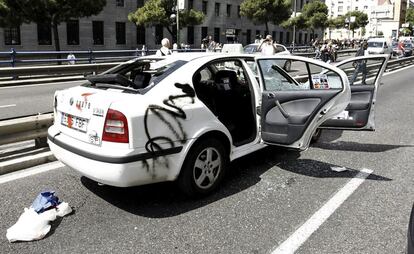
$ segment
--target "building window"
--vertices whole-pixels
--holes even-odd
[[[290,36],[290,32],[286,32],[286,44],[289,44]]]
[[[302,44],[302,33],[299,33],[299,38],[298,43],[301,44]]]
[[[144,4],[144,0],[137,0],[137,8],[141,8]]]
[[[207,12],[207,1],[203,1],[202,4],[202,11],[206,16]]]
[[[163,27],[160,25],[156,25],[155,28],[155,44],[161,44],[161,40],[163,39]]]
[[[214,41],[216,42],[220,42],[220,28],[214,28]]]
[[[226,11],[226,13],[227,17],[231,17],[231,9],[232,5],[231,4],[227,4]]]
[[[124,0],[116,0],[116,6],[119,7],[124,7]]]
[[[338,6],[338,12],[341,13],[343,12],[343,6]]]
[[[208,27],[202,27],[201,30],[201,38],[203,39],[207,37],[208,35]]]
[[[246,44],[250,44],[251,42],[251,31],[249,28],[246,32]]]
[[[38,44],[41,45],[52,45],[52,41],[51,24],[49,23],[39,23],[37,24],[37,28]]]
[[[240,5],[238,5],[237,8],[237,14],[238,18],[241,18],[240,9]]]
[[[145,27],[143,26],[137,26],[136,34],[137,38],[137,44],[142,44],[142,45],[146,44],[146,37],[145,32],[146,34]]]
[[[16,27],[14,27],[4,28],[4,33],[5,45],[19,45],[21,44],[20,33],[20,26]]]
[[[191,45],[192,44],[194,44],[194,27],[192,26],[188,26],[187,29],[187,43]]]
[[[216,17],[220,16],[220,3],[215,3],[215,16],[218,16]]]
[[[188,9],[193,9],[193,2],[195,1],[191,0],[188,0]]]
[[[126,27],[125,22],[116,22],[116,44],[120,45],[125,44],[126,44]]]
[[[79,21],[77,20],[71,20],[66,23],[67,33],[67,45],[79,45]]]
[[[275,43],[276,41],[276,31],[272,31],[272,37],[274,41]]]
[[[308,40],[308,35],[306,32],[304,35],[304,43],[307,43],[308,42],[307,38]]]
[[[104,43],[104,22],[102,21],[92,21],[93,39],[93,44],[96,45],[103,45]]]
[[[284,36],[284,32],[282,31],[280,31],[279,36],[279,42],[282,43],[283,43]]]

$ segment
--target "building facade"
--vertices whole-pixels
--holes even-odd
[[[167,30],[159,26],[149,27],[139,27],[128,21],[128,14],[133,12],[144,4],[145,0],[107,0],[107,4],[101,13],[95,16],[73,20],[60,24],[58,28],[61,50],[88,50],[141,49],[143,45],[150,49],[158,48],[162,38],[166,37],[171,39],[172,37]],[[202,39],[209,35],[213,36],[214,40],[221,43],[225,43],[229,40],[235,40],[245,45],[254,42],[256,35],[265,35],[265,25],[256,25],[244,17],[240,16],[239,12],[242,0],[185,0],[185,7],[205,12],[205,18],[203,24],[191,27],[180,29],[180,42],[187,44],[194,48],[199,48]],[[0,51],[8,51],[12,48],[18,51],[23,50],[54,50],[55,48],[50,25],[29,23],[16,27],[0,29]],[[278,43],[292,44],[292,31],[270,24],[269,32]],[[306,44],[311,40],[312,35],[307,31],[296,31],[296,44]],[[308,0],[296,0],[296,7],[298,12]]]
[[[369,23],[363,30],[362,28],[355,30],[354,34],[346,28],[340,29],[326,29],[325,34],[325,38],[336,39],[369,38],[368,37],[381,35],[390,40],[399,36],[399,30],[405,21],[405,17],[407,6],[407,0],[325,0],[329,10],[328,14],[330,18],[335,18],[339,16],[343,16],[348,12],[357,10],[367,14]]]

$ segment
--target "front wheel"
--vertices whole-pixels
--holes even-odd
[[[221,142],[215,139],[207,139],[200,141],[193,146],[189,152],[183,166],[178,180],[178,184],[181,190],[187,195],[191,197],[206,195],[212,192],[219,184],[223,178],[228,160],[228,156],[226,155],[224,147]]]

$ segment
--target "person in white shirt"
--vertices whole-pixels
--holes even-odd
[[[276,52],[276,48],[273,42],[272,36],[271,35],[267,35],[265,39],[263,40],[258,49],[262,54],[263,55],[274,55]]]
[[[156,56],[162,56],[171,55],[172,53],[170,49],[169,50],[170,46],[170,42],[169,39],[165,38],[163,39],[162,39],[161,43],[162,47],[158,50],[157,49]]]
[[[74,65],[76,63],[76,59],[75,55],[71,52],[67,55],[67,60],[69,61],[67,61],[69,65]]]

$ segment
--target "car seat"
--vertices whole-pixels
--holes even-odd
[[[135,77],[133,77],[134,88],[139,89],[146,88],[144,87],[148,86],[149,82],[151,78],[151,74],[149,73],[143,72],[140,72],[136,73]]]

